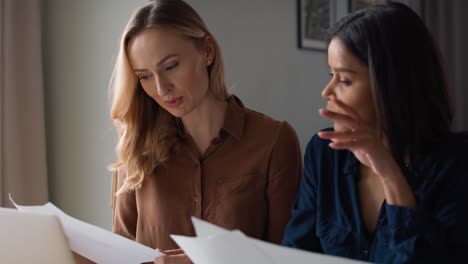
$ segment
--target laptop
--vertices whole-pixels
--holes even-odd
[[[59,220],[56,216],[44,214],[36,214],[20,212],[15,209],[5,208],[0,208],[0,263],[16,263],[20,264],[25,263],[56,264],[62,264],[75,263],[73,256]]]

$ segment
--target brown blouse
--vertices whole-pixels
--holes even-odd
[[[284,229],[291,215],[292,206],[298,190],[301,172],[301,158],[299,142],[296,133],[288,123],[275,120],[267,116],[245,108],[238,98],[230,96],[224,123],[218,138],[214,139],[206,151],[201,157],[192,138],[187,134],[183,137],[182,145],[166,165],[158,167],[153,174],[145,177],[141,188],[120,195],[116,197],[113,231],[121,235],[153,248],[168,249],[179,248],[169,237],[170,234],[187,235],[195,235],[191,222],[191,215],[228,229],[238,229],[249,236],[277,243],[281,241]],[[119,176],[119,187],[125,176]]]

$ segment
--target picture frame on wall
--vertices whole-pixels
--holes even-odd
[[[298,20],[298,47],[301,49],[309,49],[319,51],[325,51],[327,47],[326,48],[325,38],[329,27],[349,12],[350,0],[297,0]]]
[[[336,0],[297,0],[298,16],[298,47],[301,49],[309,49],[321,51],[325,51],[326,49],[325,37],[328,29],[336,19]]]
[[[376,4],[377,0],[350,0],[350,12],[352,12],[356,11],[360,9],[366,8],[368,7]]]
[[[392,0],[297,0],[298,40],[298,48],[319,51],[326,51],[327,48],[325,40],[328,28],[348,13],[377,4],[384,4]],[[413,8],[418,13],[420,13],[421,7],[420,0],[393,0],[394,1],[401,2]]]
[[[369,7],[373,5],[380,4],[385,4],[390,1],[388,0],[349,0],[349,11],[352,12],[357,11],[357,10]]]

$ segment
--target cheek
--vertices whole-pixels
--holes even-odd
[[[366,121],[371,123],[375,123],[376,115],[373,101],[373,97],[371,93],[370,92],[361,96],[358,102],[356,103],[360,106],[357,108],[359,111],[360,116]]]
[[[201,85],[207,86],[209,78],[208,69],[205,63],[205,62],[200,61],[196,68],[196,74]]]
[[[152,86],[149,82],[147,82],[143,84],[140,84],[142,89],[146,94],[147,95],[151,97],[156,100],[157,97],[156,88]]]
[[[209,81],[207,68],[202,65],[198,64],[200,65],[194,65],[193,69],[188,73],[187,72],[187,76],[191,76],[188,78],[186,78],[186,83],[193,93],[195,93],[200,96],[202,96],[207,92],[209,85]]]
[[[373,124],[376,123],[376,113],[373,102],[372,100],[367,100],[367,101],[363,103],[366,107],[365,109],[365,113],[362,114],[364,119],[368,122]]]

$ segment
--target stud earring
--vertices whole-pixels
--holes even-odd
[[[209,67],[211,65],[211,61],[208,61],[207,64]]]

